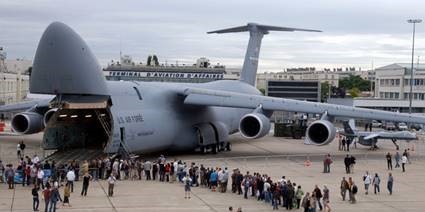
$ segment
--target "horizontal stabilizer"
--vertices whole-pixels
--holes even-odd
[[[207,32],[208,34],[215,33],[220,33],[218,34],[225,33],[229,33],[240,32],[249,31],[253,29],[251,28],[256,28],[260,31],[267,35],[268,31],[298,31],[317,32],[321,32],[320,30],[304,29],[299,28],[283,27],[275,26],[263,25],[252,23],[248,23],[247,25],[224,29]]]
[[[226,33],[249,32],[250,37],[247,49],[243,66],[241,71],[240,80],[249,84],[253,86],[255,85],[257,69],[258,69],[258,63],[261,43],[263,36],[269,33],[269,31],[285,31],[290,32],[295,31],[322,32],[318,30],[305,29],[297,28],[283,27],[264,25],[259,24],[255,23],[248,23],[247,25],[224,29],[207,32],[208,34],[215,33],[221,34]]]

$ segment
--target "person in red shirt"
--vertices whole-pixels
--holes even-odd
[[[171,171],[171,167],[170,163],[167,163],[165,166],[165,171],[166,181],[169,182],[169,179]]]
[[[48,210],[49,202],[50,202],[51,192],[50,186],[48,183],[47,186],[45,188],[42,192],[45,203],[45,212],[49,211]]]

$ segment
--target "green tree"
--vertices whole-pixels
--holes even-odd
[[[322,83],[321,84],[321,102],[326,102],[324,101],[328,99],[330,94],[329,95],[330,84],[328,82],[324,82]]]
[[[367,80],[365,80],[359,76],[357,75],[349,75],[349,77],[344,78],[340,80],[339,81],[339,87],[344,88],[347,90],[352,90],[350,89],[357,88],[360,92],[363,91],[370,91],[370,84],[371,82]]]
[[[155,66],[159,66],[159,62],[157,56],[155,55],[153,55],[152,59],[154,63]]]
[[[265,89],[264,88],[260,88],[259,90],[264,96],[265,94]]]
[[[358,97],[359,96],[361,92],[358,88],[355,87],[349,90],[350,97],[351,96],[353,98]]]
[[[150,66],[151,65],[152,57],[150,54],[147,59],[147,66]]]

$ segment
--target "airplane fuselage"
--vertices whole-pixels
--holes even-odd
[[[206,83],[193,84],[179,83],[149,82],[122,82],[108,81],[107,84],[112,103],[110,108],[113,130],[111,138],[105,150],[107,152],[116,152],[122,140],[132,152],[142,153],[169,149],[179,151],[193,149],[198,145],[198,136],[195,125],[206,124],[221,125],[217,129],[225,129],[223,133],[230,134],[237,132],[240,120],[243,115],[252,112],[252,109],[228,108],[222,107],[185,105],[183,96],[179,95],[179,91],[187,87],[219,90],[237,92],[247,94],[262,95],[257,89],[246,83],[238,81],[233,81],[222,80]]]

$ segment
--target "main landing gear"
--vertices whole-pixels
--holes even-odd
[[[208,154],[206,153],[211,152],[213,154],[217,154],[218,152],[227,151],[231,151],[231,144],[228,142],[221,142],[218,144],[214,144],[202,146],[199,147],[201,155],[202,154]]]
[[[394,139],[391,139],[393,143],[396,147],[397,152],[399,150],[399,146],[396,141],[397,141],[397,140],[393,138]]]

